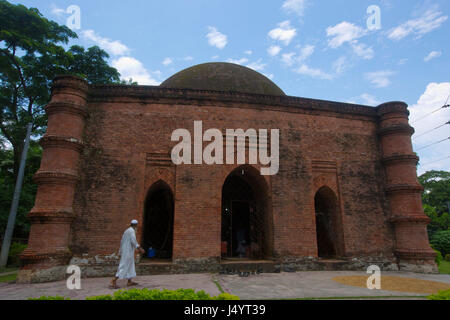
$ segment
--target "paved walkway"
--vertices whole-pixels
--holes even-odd
[[[203,290],[212,295],[219,295],[220,291],[214,281],[218,281],[224,291],[237,295],[242,299],[286,299],[332,297],[366,297],[389,296],[410,296],[413,300],[414,297],[428,295],[423,293],[410,293],[368,289],[343,285],[332,280],[335,276],[354,275],[368,275],[362,272],[335,271],[331,272],[323,271],[252,275],[248,277],[240,277],[236,275],[200,274],[164,275],[140,276],[135,279],[141,284],[136,288],[163,289],[191,288],[196,290]],[[61,295],[73,299],[83,299],[88,296],[110,294],[115,291],[108,288],[111,278],[92,278],[81,280],[82,290],[68,290],[65,281],[39,284],[22,284],[0,283],[0,300],[22,300],[33,297]],[[389,275],[398,276],[450,283],[450,275],[436,275],[395,272],[383,272],[383,275]],[[121,288],[126,288],[126,281],[120,279],[118,283]]]

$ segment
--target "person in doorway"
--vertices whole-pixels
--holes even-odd
[[[138,224],[138,220],[132,220],[130,226],[124,233],[122,237],[119,251],[120,259],[119,267],[114,279],[111,282],[110,288],[118,289],[117,282],[118,279],[127,279],[128,281],[127,286],[133,286],[138,284],[131,280],[136,277],[135,266],[135,259],[134,254],[136,249],[142,253],[146,252],[138,245],[136,238],[136,232]]]
[[[243,258],[245,255],[246,251],[245,247],[246,241],[245,243],[246,234],[243,223],[241,222],[240,221],[237,231],[236,236],[238,247],[237,245],[236,253],[237,253],[239,258]]]

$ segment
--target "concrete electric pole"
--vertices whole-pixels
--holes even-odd
[[[7,263],[9,251],[15,223],[22,185],[24,176],[25,166],[28,151],[31,132],[32,127],[32,123],[29,123],[27,129],[27,133],[25,141],[24,148],[22,152],[20,165],[13,198],[9,215],[8,223],[6,228],[1,250],[0,261],[0,268],[5,267]]]

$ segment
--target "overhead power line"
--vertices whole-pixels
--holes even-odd
[[[427,131],[415,137],[414,139],[416,139],[431,132],[436,130],[446,125],[449,125],[450,123],[450,121],[446,122],[446,123],[435,128]]]
[[[450,140],[450,137],[447,138],[442,140],[428,145],[418,149],[415,151],[419,151],[432,146],[438,144],[439,144],[445,141]]]
[[[418,119],[410,123],[413,124],[424,119],[433,114],[443,109],[448,108],[450,107],[450,105],[448,103],[450,96],[450,94],[447,99],[447,100],[443,106],[433,111]]]
[[[442,161],[448,159],[450,159],[450,156],[447,156],[447,157],[437,160],[429,162],[422,164],[419,165],[423,166],[431,164]]]

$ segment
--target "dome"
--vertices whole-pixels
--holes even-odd
[[[166,88],[192,89],[201,90],[230,91],[254,94],[275,95],[285,95],[283,91],[275,84],[265,76],[249,68],[240,65],[229,63],[209,63],[201,64],[182,70],[163,82],[160,86]]]

